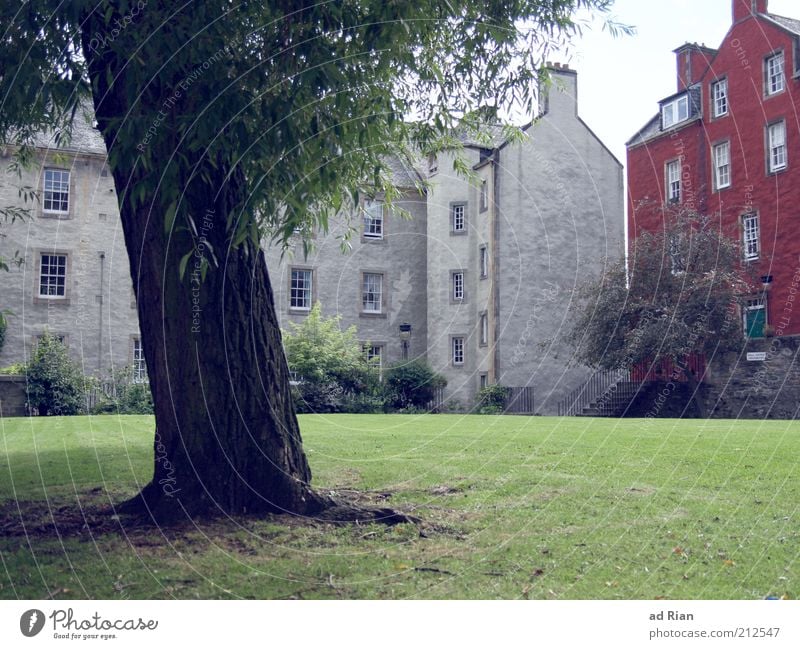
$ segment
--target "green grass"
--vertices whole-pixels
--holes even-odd
[[[663,421],[447,416],[302,416],[300,421],[317,488],[349,494],[351,490],[364,491],[372,502],[410,512],[424,520],[422,525],[332,527],[277,518],[204,521],[183,529],[103,531],[97,526],[68,525],[57,535],[47,519],[80,518],[79,503],[90,519],[99,506],[131,496],[151,476],[153,419],[146,417],[0,419],[0,527],[0,598],[291,598],[761,599],[769,595],[795,597],[798,593],[800,545],[800,425],[792,422]]]

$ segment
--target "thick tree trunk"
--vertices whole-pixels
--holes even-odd
[[[130,504],[134,509],[141,506],[159,520],[200,513],[285,512],[312,516],[332,504],[309,487],[311,476],[290,394],[289,379],[264,256],[258,246],[250,242],[232,247],[228,216],[244,204],[245,181],[221,160],[207,161],[201,152],[183,151],[177,143],[174,158],[154,162],[160,167],[144,173],[135,153],[136,143],[120,142],[121,124],[131,108],[124,81],[127,62],[110,53],[93,51],[89,41],[102,26],[93,15],[84,20],[84,50],[89,62],[97,121],[109,150],[113,177],[120,196],[120,212],[137,302],[142,341],[155,407],[154,478]],[[132,207],[131,194],[143,182],[170,177],[180,179],[181,215],[172,231],[166,231],[162,196],[148,196],[145,204]],[[179,142],[167,121],[158,136]],[[182,279],[178,274],[182,257],[194,249]],[[186,213],[192,217],[198,231],[192,236],[186,226]],[[200,274],[203,258],[209,263],[204,278]],[[161,106],[154,100],[153,117]]]

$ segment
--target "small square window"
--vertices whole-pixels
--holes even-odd
[[[363,354],[365,359],[370,366],[380,371],[382,367],[383,348],[381,345],[365,344],[362,348]]]
[[[43,209],[44,213],[64,215],[69,213],[69,196],[70,172],[65,170],[53,169],[45,169],[44,174]]]
[[[291,269],[290,290],[290,309],[309,311],[312,305],[313,285],[313,271],[309,269]]]
[[[687,94],[662,105],[662,128],[667,129],[674,125],[687,120],[689,117],[689,98]]]

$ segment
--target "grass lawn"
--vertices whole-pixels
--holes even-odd
[[[331,527],[284,518],[202,521],[177,529],[114,529],[104,508],[132,494],[151,477],[153,422],[150,416],[0,419],[0,598],[331,598],[762,599],[767,596],[795,598],[800,590],[800,424],[791,422],[611,420],[460,416],[338,416],[301,416],[301,425],[317,488],[343,493],[359,490],[369,502],[415,514],[424,521],[421,525]]]

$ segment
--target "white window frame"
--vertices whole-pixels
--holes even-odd
[[[362,351],[367,364],[379,371],[379,374],[382,373],[383,363],[383,345],[368,343],[364,343],[362,346]]]
[[[726,141],[715,144],[712,148],[712,152],[714,173],[714,180],[715,190],[720,190],[730,187],[732,183],[732,176],[730,146],[730,141]]]
[[[719,118],[727,115],[729,111],[728,78],[722,78],[711,84],[712,102],[712,113],[714,118]]]
[[[451,232],[456,233],[463,233],[467,231],[466,223],[467,221],[467,208],[466,203],[455,203],[451,205]]]
[[[465,273],[462,271],[453,271],[451,274],[451,299],[455,302],[463,302],[465,298]]]
[[[788,166],[787,153],[786,130],[785,120],[768,125],[767,129],[768,167],[770,173],[775,173],[784,170]]]
[[[679,202],[681,199],[681,176],[682,172],[680,160],[674,160],[666,163],[665,170],[667,197],[668,202]]]
[[[372,314],[381,314],[383,311],[383,281],[384,277],[383,273],[369,272],[362,273],[361,290],[361,294],[362,312]]]
[[[743,215],[742,219],[743,245],[744,257],[746,261],[753,261],[759,259],[760,255],[760,226],[758,212],[754,212]]]
[[[365,205],[364,210],[363,237],[367,239],[383,239],[384,235],[384,203],[381,201],[370,201]]]
[[[300,311],[307,312],[311,310],[313,301],[313,293],[314,273],[312,269],[304,268],[291,268],[290,273],[289,296],[289,308],[293,311]],[[302,276],[302,285],[299,281]]]
[[[146,365],[141,340],[138,336],[132,339],[131,360],[131,368],[132,372],[131,376],[133,383],[144,383],[148,381]]]
[[[765,59],[765,88],[766,96],[772,96],[781,93],[785,88],[785,59],[783,51],[773,54]]]
[[[68,215],[70,210],[70,204],[71,200],[70,193],[70,171],[62,169],[52,168],[44,168],[42,200],[42,210],[44,214],[49,214],[61,216]],[[59,207],[54,207],[55,203]]]
[[[688,94],[684,94],[662,105],[662,123],[664,130],[688,120],[690,112],[689,107],[689,98]]]
[[[69,256],[64,253],[41,252],[39,255],[39,271],[37,279],[37,289],[36,296],[41,299],[66,300],[68,288],[67,286],[69,267]],[[45,259],[47,259],[47,265],[45,265]],[[46,286],[46,292],[42,291]],[[55,292],[50,291],[55,288]],[[60,293],[57,291],[61,289]]]
[[[454,366],[463,366],[465,363],[465,336],[451,336],[451,361]]]

